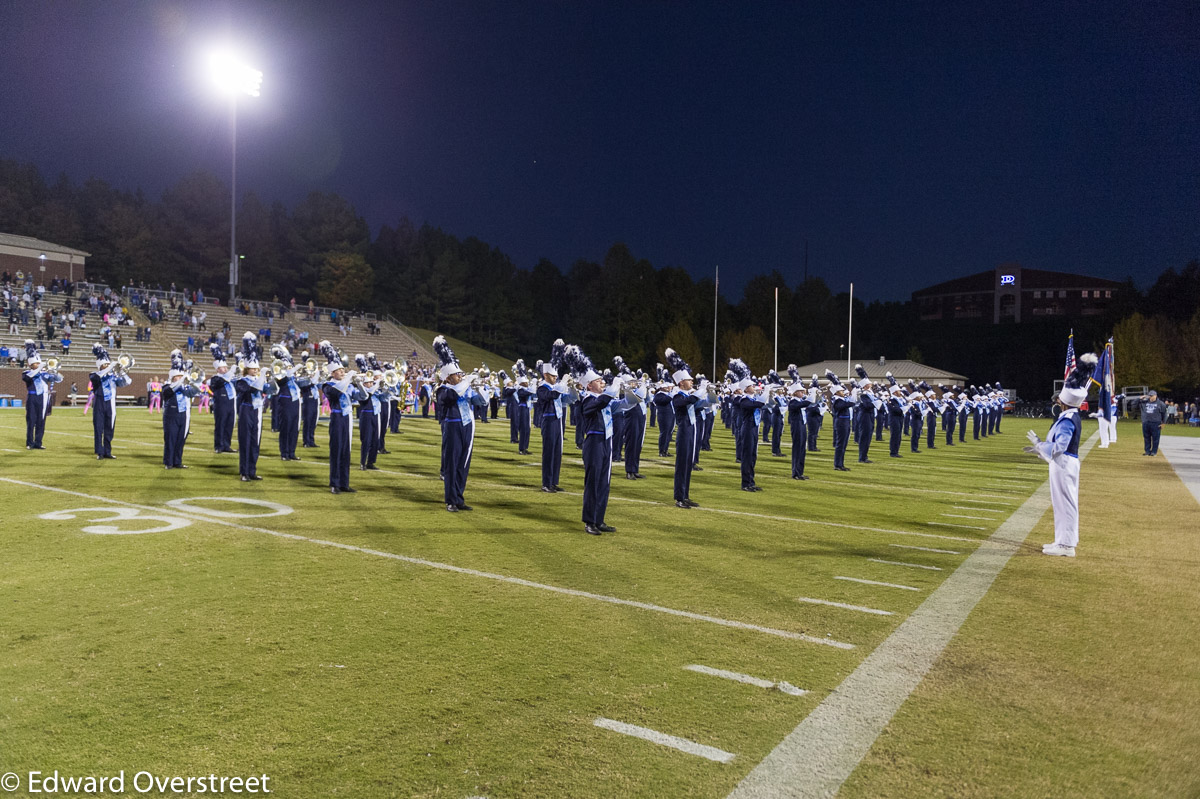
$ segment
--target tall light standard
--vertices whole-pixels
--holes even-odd
[[[223,52],[212,55],[210,62],[210,73],[216,86],[230,97],[232,154],[231,181],[231,240],[229,269],[230,297],[230,305],[234,303],[238,278],[236,247],[236,141],[237,99],[243,94],[254,97],[260,96],[260,88],[263,76],[262,72],[246,65],[229,53]]]

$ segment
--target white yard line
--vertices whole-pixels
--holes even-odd
[[[869,561],[882,564],[937,571],[943,571],[942,567],[904,562],[891,561],[877,558],[868,558]]]
[[[693,664],[682,667],[686,670],[722,678],[767,689],[777,689],[786,694],[796,696],[806,695],[808,691],[797,688],[785,682],[776,682],[759,678],[744,674],[710,667],[702,665]]]
[[[923,678],[1008,561],[1049,507],[1049,482],[1045,482],[987,540],[1004,546],[980,546],[877,648],[757,766],[732,791],[728,799],[756,799],[833,797],[861,761],[892,717]],[[1085,457],[1099,437],[1095,432],[1080,448],[1080,457]]]
[[[805,603],[833,607],[865,613],[873,615],[890,616],[895,614],[893,612],[884,610],[849,604],[808,597],[797,597],[795,601]]]
[[[980,526],[976,526],[953,523],[947,523],[930,521],[926,524],[937,526],[951,527],[963,529],[986,530],[987,528]]]
[[[999,513],[1004,513],[1005,511],[1001,509],[982,508],[967,506],[951,506],[952,509],[967,510],[976,512]]]
[[[273,536],[294,541],[300,541],[390,559],[424,567],[502,582],[570,596],[661,613],[732,628],[756,632],[843,649],[852,649],[855,645],[834,640],[681,610],[579,590],[550,585],[513,577],[366,548],[339,542],[319,539],[236,523],[195,513],[183,512],[173,508],[137,504],[13,479],[0,477],[0,481],[22,486],[79,497],[111,504],[148,510],[160,515],[165,512],[175,516]]]
[[[978,500],[965,498],[954,501],[986,505],[1005,505],[1010,506],[1018,504],[1016,500],[1004,500],[1000,499],[984,500]]]
[[[905,585],[882,582],[867,579],[844,576],[835,576],[833,579],[858,583],[868,585],[893,588],[918,592],[923,590],[919,588]]]
[[[729,763],[737,756],[733,753],[647,728],[601,717],[594,720],[595,726],[644,740],[719,763]]]
[[[887,545],[894,548],[901,548],[943,554],[960,555],[964,553],[959,551],[931,548],[911,545],[893,544],[895,543]]]
[[[944,517],[957,518],[972,519],[977,520],[988,520],[990,521],[994,519],[988,517],[983,517],[967,515],[956,514],[942,513],[941,515]]]

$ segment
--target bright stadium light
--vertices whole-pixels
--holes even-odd
[[[236,96],[242,94],[258,97],[263,77],[262,72],[247,65],[227,51],[216,51],[209,56],[209,73],[214,86],[223,93]]]
[[[240,96],[259,97],[263,74],[260,70],[250,67],[228,50],[217,50],[210,54],[208,60],[208,73],[212,85],[230,100],[231,137],[232,145],[231,178],[231,237],[229,271],[230,303],[235,301],[239,279],[238,260],[236,253],[236,207],[237,101]]]

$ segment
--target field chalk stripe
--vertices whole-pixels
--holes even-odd
[[[943,517],[967,519],[992,521],[992,517],[983,517],[968,515],[957,514],[941,513]]]
[[[965,506],[951,506],[952,509],[967,510],[978,513],[978,512],[995,513],[1002,513],[1006,511],[1000,509],[985,508]]]
[[[729,671],[696,664],[683,666],[685,670],[718,677],[762,688],[771,689],[776,688],[787,695],[799,696],[806,695],[808,691],[797,688],[785,682],[775,682],[736,672]]]
[[[846,576],[836,576],[832,579],[852,582],[860,584],[894,588],[911,591],[921,591],[922,589],[915,587],[903,585]]]
[[[975,551],[878,647],[757,766],[732,791],[728,799],[803,799],[835,796],[899,708],[924,677],[1017,548],[1021,546],[1049,506],[1050,488],[1047,480],[987,539],[1008,546],[986,546]],[[1098,439],[1096,432],[1081,447],[1080,458],[1086,455]]]
[[[185,512],[170,508],[136,504],[13,479],[0,477],[0,481],[18,485],[161,513],[167,512],[176,516],[269,535],[290,540],[306,542],[395,560],[415,565],[508,583],[575,597],[657,612],[733,628],[769,634],[774,636],[845,649],[854,649],[854,644],[737,621],[579,590],[539,583],[519,578],[497,574],[341,543],[240,524],[196,513]]]
[[[601,717],[594,721],[595,726],[644,740],[719,763],[729,763],[735,758],[735,754],[713,747],[656,731],[651,729]]]
[[[844,609],[875,615],[889,616],[894,615],[893,612],[884,610],[820,599],[807,597],[797,597],[795,601],[805,603],[833,607]]]
[[[900,562],[875,558],[868,558],[869,561],[882,564],[937,571],[942,571],[943,567],[905,562]]]
[[[988,528],[981,526],[964,525],[962,524],[930,521],[926,524],[937,526],[950,527],[964,529],[985,530]]]
[[[1200,501],[1200,445],[1200,439],[1164,434],[1161,439],[1159,447],[1167,461],[1180,479],[1199,503]]]
[[[931,548],[911,545],[895,544],[889,544],[890,547],[897,548],[901,548],[943,554],[947,554],[958,555],[963,554],[959,551]]]

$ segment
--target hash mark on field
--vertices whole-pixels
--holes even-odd
[[[868,585],[894,588],[912,591],[920,591],[920,588],[897,584],[876,581],[867,579],[844,576],[835,576],[833,579],[853,582]]]
[[[775,688],[788,695],[797,696],[806,695],[808,691],[797,688],[786,682],[775,682],[740,673],[693,664],[682,667],[686,670],[723,678],[768,689]]]
[[[935,553],[944,554],[960,555],[962,553],[958,551],[932,548],[911,545],[889,544],[890,547],[898,548],[902,548]]]
[[[950,507],[953,509],[967,510],[975,512],[1002,513],[1006,511],[1002,509],[983,508],[975,507],[954,505]]]
[[[968,499],[964,498],[955,501],[977,504],[994,505],[1013,505],[1018,503],[1013,501],[998,499],[982,500]]]
[[[543,590],[555,593],[662,613],[733,628],[753,631],[843,649],[854,649],[854,644],[732,620],[632,600],[546,584],[509,576],[372,549],[334,541],[312,538],[265,528],[251,526],[169,508],[167,512],[176,517],[261,533],[293,541],[300,541],[389,559],[420,566]],[[0,477],[3,482],[105,502],[110,504],[163,513],[164,508],[127,502],[4,477]]]
[[[987,528],[980,526],[975,526],[952,523],[946,523],[930,521],[926,524],[932,525],[958,528],[963,529],[986,530]]]
[[[733,753],[647,728],[629,724],[601,717],[594,720],[595,726],[638,738],[717,762],[729,763],[737,756]]]
[[[942,571],[942,567],[904,562],[891,561],[877,558],[868,558],[869,561],[888,565],[893,565],[930,570]]]
[[[942,513],[941,515],[944,517],[955,518],[972,519],[979,520],[994,520],[990,517],[983,517],[973,516],[958,514],[954,514]]]
[[[894,612],[854,605],[807,597],[797,597],[796,601],[812,604],[834,607],[862,612],[875,615],[882,615],[887,616],[894,615]]]

